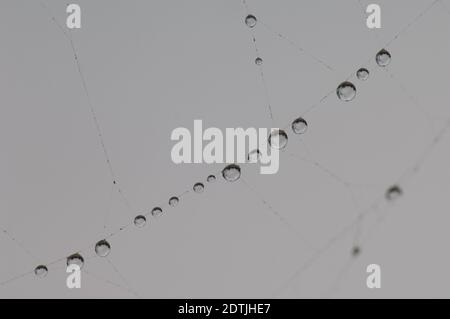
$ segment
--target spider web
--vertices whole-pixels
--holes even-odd
[[[280,4],[244,1],[233,3],[233,13],[240,16],[241,34],[247,37],[248,47],[233,47],[242,56],[246,49],[250,49],[246,62],[254,68],[255,81],[249,81],[248,95],[258,92],[259,103],[251,103],[254,118],[242,120],[224,119],[228,126],[282,127],[289,135],[288,145],[281,153],[280,172],[274,176],[259,175],[253,164],[241,164],[242,175],[237,182],[229,183],[222,179],[220,165],[179,168],[190,171],[176,181],[191,186],[171,191],[144,205],[141,199],[138,205],[129,197],[132,180],[119,175],[115,159],[119,158],[119,168],[126,166],[120,153],[110,150],[112,127],[104,128],[107,116],[104,110],[99,112],[83,62],[84,54],[79,51],[76,39],[78,31],[69,31],[46,2],[40,2],[39,18],[48,22],[67,46],[61,50],[73,64],[69,66],[81,85],[80,105],[87,105],[87,112],[96,138],[90,147],[98,149],[106,172],[102,177],[104,189],[96,224],[97,238],[89,238],[80,233],[84,245],[68,247],[66,253],[53,258],[42,257],[9,226],[2,226],[6,257],[26,262],[23,272],[14,271],[0,281],[4,296],[11,297],[8,287],[20,282],[45,288],[47,280],[50,289],[59,283],[64,290],[66,258],[77,251],[84,257],[83,280],[89,288],[80,289],[80,295],[89,296],[104,287],[115,289],[111,296],[140,297],[206,297],[213,287],[205,283],[200,292],[190,290],[196,282],[189,279],[181,286],[173,283],[159,291],[140,285],[137,279],[129,280],[134,265],[146,264],[143,258],[152,254],[152,250],[163,249],[158,255],[168,258],[150,272],[167,271],[159,285],[165,287],[163,279],[176,281],[193,271],[188,260],[200,259],[209,268],[204,274],[206,281],[227,271],[215,268],[209,259],[220,258],[216,254],[203,248],[205,239],[211,239],[223,250],[233,254],[232,246],[247,245],[256,251],[245,257],[245,249],[229,258],[242,259],[240,274],[251,282],[252,289],[245,292],[243,296],[284,297],[335,296],[351,276],[356,264],[367,265],[364,256],[370,255],[370,243],[377,240],[377,232],[394,214],[404,214],[402,205],[413,205],[419,200],[408,195],[418,178],[423,177],[434,154],[445,141],[450,122],[445,95],[439,101],[444,109],[423,103],[431,86],[438,86],[432,78],[417,91],[405,85],[409,75],[399,71],[420,67],[403,62],[415,38],[411,31],[420,32],[420,28],[434,21],[448,30],[449,7],[445,0],[419,1],[418,11],[398,28],[384,27],[383,32],[365,30],[365,1],[350,1],[337,5],[354,17],[354,24],[342,30],[343,46],[352,38],[350,31],[365,32],[363,37],[370,42],[347,54],[349,61],[338,63],[328,53],[314,50],[299,41],[294,29],[286,32],[271,21],[270,9],[274,15],[283,13]],[[176,224],[192,225],[198,218],[212,229],[197,235],[188,230],[176,239],[192,236],[192,242],[199,244],[197,253],[181,254],[182,265],[169,264],[173,259],[165,255],[175,250],[180,241],[169,241],[163,232]],[[288,90],[302,99],[302,88],[295,89],[294,77],[310,76],[312,87],[299,107],[283,106],[294,95],[287,95]],[[345,80],[354,83],[358,91],[355,100],[345,103],[337,100],[336,87]],[[238,283],[237,279],[229,284],[220,282],[229,289],[213,291],[212,295],[234,297],[249,283]],[[95,254],[93,245],[102,238],[111,243],[111,255],[102,259]],[[309,123],[308,132],[298,137],[290,130],[291,122],[300,116]],[[383,69],[376,64],[375,55],[382,48],[392,53],[392,63]],[[386,192],[393,184],[401,187],[403,194],[394,204],[386,199]],[[392,141],[377,140],[377,134],[363,135],[374,128],[391,130]],[[273,260],[259,275],[253,275],[250,258],[255,258],[256,264]],[[147,225],[141,230],[133,226],[133,218],[140,214],[147,216]],[[356,79],[356,71],[362,66],[370,71],[369,79],[363,82]],[[367,181],[364,170],[387,170],[377,179]],[[34,276],[34,267],[41,264],[48,268],[48,275],[42,279]],[[254,28],[246,28],[244,18],[251,13],[258,19]],[[237,212],[224,216],[210,212],[217,206]],[[205,192],[197,195],[191,187],[197,181],[205,184]],[[161,207],[164,215],[155,219],[151,214],[152,207]],[[371,148],[379,149],[378,158],[370,158],[364,154]],[[172,196],[180,197],[180,204],[171,208],[167,200]],[[364,115],[369,107],[379,107],[375,118]],[[248,221],[239,226],[239,215],[245,212],[253,222]],[[244,244],[231,238],[235,232],[247,239]],[[210,173],[216,176],[216,183],[207,183],[206,178]],[[353,276],[364,285],[364,269],[361,265],[363,274]],[[193,108],[193,118],[202,117],[201,110]],[[436,205],[420,200],[423,206],[437,209]],[[359,135],[359,131],[368,141],[364,143],[355,139]],[[399,154],[406,145],[411,145],[407,154]],[[280,59],[293,59],[292,63],[281,64]],[[206,112],[205,117],[214,120],[213,113]],[[137,256],[125,254],[136,248]],[[164,148],[155,147],[155,152],[166,152]],[[254,64],[259,56],[263,61],[261,65]],[[260,242],[246,238],[253,234]],[[440,31],[443,42],[448,33]],[[442,60],[442,71],[449,68]],[[348,145],[339,142],[343,139],[349,139]],[[12,251],[21,257],[7,256]],[[314,276],[307,276],[313,270],[318,271]],[[382,3],[383,16],[388,11]],[[223,243],[212,239],[226,238]],[[329,201],[335,211],[330,212]],[[418,83],[421,74],[416,72]]]

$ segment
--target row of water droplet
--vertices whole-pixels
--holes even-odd
[[[340,84],[337,89],[337,94],[339,98],[344,101],[349,101],[353,100],[356,95],[356,88],[354,84],[347,81]],[[391,60],[391,54],[387,50],[383,49],[377,53],[375,58],[376,62],[380,67],[384,67],[388,66]],[[369,71],[365,68],[360,68],[356,74],[358,79],[362,81],[366,81],[369,77]],[[254,28],[257,23],[257,19],[254,15],[248,14],[245,19],[245,24],[250,28]],[[263,62],[262,57],[258,57],[254,60],[256,65],[261,66]]]
[[[336,94],[341,101],[348,102],[352,101],[356,96],[356,87],[351,81],[344,81],[336,88]],[[278,130],[273,132],[269,137],[269,144],[273,147],[280,149],[284,149],[287,145],[288,138],[287,133],[283,130]],[[382,49],[376,54],[375,58],[376,64],[380,67],[387,67],[391,61],[391,54],[386,49]],[[385,199],[391,203],[403,195],[403,190],[397,185],[393,185],[385,192]],[[302,134],[306,133],[308,126],[307,121],[300,117],[293,121],[291,125],[292,131],[296,134]],[[359,68],[356,73],[357,80],[364,81],[368,80],[370,73],[368,69],[364,68]],[[254,15],[248,14],[245,19],[245,24],[250,28],[254,28],[257,23],[257,19]],[[259,159],[261,155],[260,151],[257,149],[250,152],[247,159],[251,162],[255,162]],[[355,256],[360,253],[360,247],[357,246],[352,249],[352,255]],[[258,66],[262,66],[263,62],[262,58],[258,56],[255,60],[255,64]],[[273,137],[278,137],[278,139],[273,139]]]
[[[222,177],[229,182],[235,182],[241,177],[241,169],[239,165],[231,164],[222,169]],[[97,256],[102,257],[108,256],[111,250],[111,245],[107,240],[103,239],[96,243],[94,249]],[[84,264],[84,259],[81,254],[75,253],[66,258],[66,266],[77,265],[82,268]],[[45,265],[39,265],[34,270],[35,275],[40,278],[46,277],[49,268]],[[134,218],[134,225],[137,227],[144,227],[147,221],[146,216],[141,214]],[[198,194],[203,193],[205,186],[203,182],[198,182],[193,185],[193,191]],[[161,207],[155,207],[150,212],[153,217],[158,217],[162,215],[163,211]],[[168,202],[171,207],[175,207],[179,204],[180,198],[177,196],[172,196]],[[212,183],[216,181],[216,175],[209,175],[206,179],[208,183]]]
[[[348,102],[353,100],[356,96],[356,88],[354,84],[348,81],[345,81],[339,85],[336,91],[338,98],[343,101]],[[383,67],[388,66],[391,60],[391,54],[387,50],[383,49],[377,53],[375,59],[378,66]],[[362,81],[366,81],[369,77],[369,71],[365,68],[360,68],[356,73],[357,78]]]
[[[271,147],[281,150],[287,146],[288,140],[288,136],[285,130],[278,129],[271,132],[268,138],[268,142]],[[346,80],[338,86],[336,92],[339,99],[346,102],[352,101],[356,96],[356,88],[354,84]],[[241,177],[241,167],[235,164],[230,164],[222,170],[222,177],[229,182],[235,182]],[[304,118],[300,117],[291,122],[291,128],[294,133],[299,135],[307,133],[308,123]],[[94,248],[96,255],[100,257],[104,257],[108,256],[111,250],[111,246],[109,242],[105,240],[101,240],[95,244]],[[391,55],[387,50],[383,49],[376,54],[375,60],[378,66],[385,67],[391,62]],[[387,190],[385,196],[386,200],[390,201],[394,201],[402,195],[403,191],[398,185],[394,185]],[[66,258],[67,267],[73,264],[83,267],[84,263],[84,259],[78,252]],[[134,218],[133,224],[137,227],[144,227],[147,221],[147,217],[143,213]],[[40,265],[35,268],[34,272],[36,276],[42,278],[46,276],[49,268],[45,265]],[[369,77],[369,71],[365,68],[360,68],[356,73],[357,78],[362,81],[366,81]],[[257,162],[261,155],[260,151],[257,149],[249,152],[247,158],[249,162]],[[245,19],[245,24],[250,28],[254,28],[258,22],[254,15],[248,15]],[[192,186],[193,191],[198,194],[203,193],[205,186],[203,182],[197,182]],[[181,199],[177,196],[172,196],[168,202],[170,207],[176,207]],[[158,217],[162,215],[163,211],[161,207],[155,207],[150,212],[153,217]],[[212,183],[216,181],[216,175],[209,175],[206,179],[208,183]],[[261,66],[263,62],[262,57],[258,57],[254,60],[256,65]],[[355,255],[359,253],[359,248],[355,247],[353,253]]]

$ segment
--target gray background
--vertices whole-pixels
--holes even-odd
[[[76,1],[82,7],[82,28],[71,33],[117,180],[131,207],[127,206],[112,182],[98,139],[70,43],[52,17],[65,27],[66,1],[45,1],[47,9],[37,1],[1,0],[0,5],[0,147],[0,224],[3,231],[0,235],[0,297],[124,298],[209,297],[282,297],[293,298],[316,297],[450,297],[448,244],[450,155],[448,135],[437,144],[430,144],[449,116],[450,0],[439,1],[419,21],[414,19],[434,1],[430,0],[375,1],[382,6],[382,30],[367,29],[363,10],[357,0],[248,1],[249,10],[260,19],[254,30],[275,120],[270,122],[263,82],[256,64],[251,32],[242,21],[247,13],[240,0],[220,1]],[[170,157],[172,129],[181,126],[192,129],[193,119],[202,119],[205,127],[284,127],[363,65],[372,72],[365,83],[351,77],[358,90],[356,99],[349,103],[340,102],[334,93],[305,115],[310,131],[301,138],[289,132],[288,148],[281,154],[279,174],[260,176],[254,166],[243,165],[242,180],[233,184],[222,181],[206,186],[204,194],[185,194],[177,208],[165,209],[165,217],[150,219],[145,228],[130,227],[108,239],[113,247],[108,259],[92,257],[94,243],[130,221],[137,214],[166,203],[169,197],[187,190],[223,165],[174,165]],[[50,265],[47,278],[37,279],[29,270],[80,250],[86,260],[81,289],[67,289],[64,259]],[[345,228],[406,172],[403,197],[393,205],[383,202],[355,227]],[[382,289],[371,290],[366,287],[366,266],[376,262],[382,269]],[[387,72],[374,65],[374,54],[399,33],[399,37],[388,46],[393,58]],[[362,254],[354,260],[350,252],[355,242],[362,246]],[[335,71],[326,69],[310,55],[327,62]],[[417,163],[423,164],[416,174],[407,173]],[[296,46],[270,32],[279,32]],[[341,233],[332,246],[326,244]]]

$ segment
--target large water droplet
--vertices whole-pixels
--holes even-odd
[[[95,250],[96,254],[100,257],[105,257],[110,253],[111,247],[109,243],[106,240],[102,240],[98,242],[97,243],[95,246]]]
[[[288,138],[287,133],[283,130],[273,130],[269,136],[268,141],[270,146],[274,148],[279,150],[283,149],[287,146]]]
[[[383,49],[377,53],[376,58],[376,63],[381,67],[386,67],[391,61],[391,55],[387,50]]]
[[[197,183],[195,183],[193,187],[193,191],[196,193],[203,193],[204,189],[204,184],[199,182]]]
[[[238,180],[240,178],[241,174],[241,170],[239,166],[235,164],[233,164],[226,166],[222,171],[222,175],[225,180],[229,182],[233,182]]]
[[[36,267],[34,271],[35,275],[39,278],[43,278],[47,275],[48,271],[48,268],[44,265],[40,265]]]
[[[292,129],[295,134],[302,134],[306,133],[308,126],[307,121],[300,117],[293,121],[292,125]]]
[[[134,221],[134,225],[138,227],[143,227],[146,223],[146,217],[142,215],[139,215],[135,217]]]
[[[263,61],[262,58],[258,57],[255,59],[255,64],[259,66],[262,65]]]
[[[169,200],[169,204],[172,208],[173,207],[177,206],[179,202],[179,198],[175,196],[174,196],[170,198]]]
[[[385,196],[388,201],[394,201],[401,197],[403,193],[402,189],[397,185],[393,185],[395,186],[391,186],[386,192]]]
[[[255,26],[257,22],[257,21],[256,17],[252,15],[248,15],[245,19],[245,24],[250,28],[256,27]]]
[[[76,253],[68,257],[67,258],[67,262],[66,260],[67,266],[72,265],[72,264],[77,265],[81,268],[83,267],[84,263],[84,259],[80,254]]]
[[[250,163],[257,163],[261,158],[261,151],[260,153],[259,149],[254,149],[256,150],[253,150],[248,153],[247,160]]]
[[[364,68],[360,68],[357,72],[357,74],[356,74],[358,79],[362,81],[366,81],[367,80],[369,76],[369,72],[368,70]]]
[[[339,99],[346,102],[351,101],[355,98],[356,94],[356,88],[353,83],[347,81],[342,83],[338,86],[338,87],[336,92]]]
[[[209,175],[207,178],[207,182],[211,183],[216,181],[216,176],[214,175]]]
[[[152,209],[151,213],[153,217],[157,217],[161,216],[163,212],[162,209],[163,208],[157,207],[156,207]]]

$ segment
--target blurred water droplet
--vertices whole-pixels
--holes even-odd
[[[95,250],[96,254],[100,257],[105,257],[110,253],[111,247],[109,243],[106,240],[102,240],[98,242],[97,243],[95,246]]]
[[[204,189],[204,184],[199,182],[195,184],[194,183],[193,189],[195,193],[203,193]]]
[[[255,26],[257,22],[257,21],[256,17],[252,15],[248,15],[245,19],[245,24],[250,28],[256,27]]]
[[[241,174],[241,170],[239,166],[235,164],[233,164],[226,166],[222,171],[222,175],[225,180],[229,182],[233,182],[238,180],[240,178]]]
[[[209,175],[207,178],[207,182],[211,183],[216,181],[216,176],[214,175]]]
[[[306,133],[308,126],[307,121],[300,117],[293,121],[292,125],[292,129],[295,134],[302,134]]]
[[[163,208],[157,207],[156,207],[152,209],[151,213],[153,217],[157,217],[161,216],[163,212],[162,209]]]
[[[261,158],[261,153],[258,148],[254,150],[249,152],[247,157],[247,161],[251,163],[257,163]]]
[[[369,76],[369,72],[368,70],[364,68],[360,68],[357,72],[357,78],[362,81],[366,81],[367,80]]]
[[[35,275],[39,278],[43,278],[47,275],[48,271],[48,268],[44,265],[40,265],[36,267],[34,271]]]
[[[402,189],[397,185],[393,185],[395,186],[391,186],[386,192],[385,196],[388,201],[394,201],[401,197],[403,193]]]
[[[135,217],[134,221],[134,225],[138,227],[143,227],[146,223],[146,217],[142,215],[139,215]]]
[[[255,64],[259,66],[262,65],[263,61],[262,58],[258,57],[255,59]]]
[[[270,146],[274,148],[279,150],[283,149],[287,146],[288,138],[287,133],[283,130],[275,130],[271,132],[271,133],[268,140]]]
[[[174,196],[170,198],[169,200],[169,204],[172,208],[173,207],[177,206],[179,202],[179,198],[175,196]]]
[[[361,252],[361,248],[358,246],[354,246],[352,249],[352,256],[354,257],[358,256]]]
[[[391,61],[391,55],[387,50],[383,49],[377,53],[376,58],[376,63],[381,67],[386,67]]]
[[[67,266],[72,265],[72,264],[77,265],[81,268],[83,267],[84,263],[84,259],[80,254],[76,253],[68,257],[67,258],[67,263],[66,261]]]
[[[339,99],[346,102],[351,101],[355,98],[356,94],[356,88],[353,83],[347,81],[342,83],[338,86],[338,87],[336,92]]]

